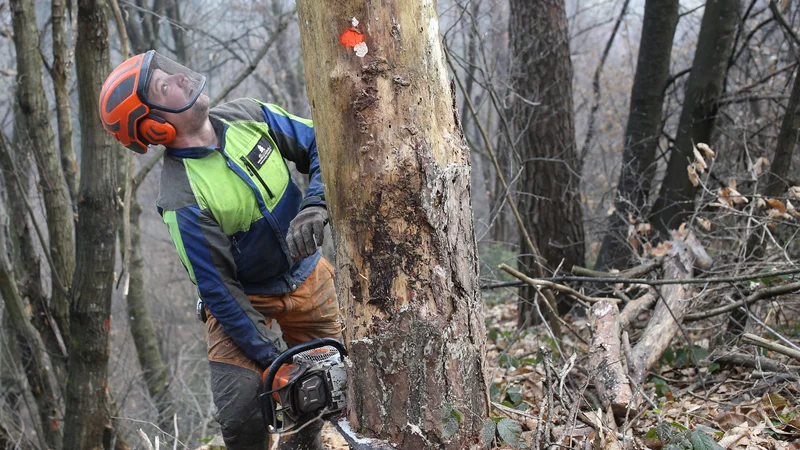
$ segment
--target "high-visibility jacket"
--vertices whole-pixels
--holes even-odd
[[[210,109],[209,116],[219,139],[219,147],[168,148],[165,156],[157,207],[167,226],[181,260],[205,304],[227,333],[249,357],[266,366],[277,353],[286,349],[279,333],[268,328],[264,317],[252,307],[247,294],[281,294],[295,290],[313,270],[320,258],[319,252],[297,262],[292,260],[286,242],[287,231],[292,220],[302,208],[314,205],[325,206],[325,200],[312,122],[289,114],[281,108],[252,99],[239,99]],[[294,162],[299,172],[309,174],[310,181],[305,198],[292,180],[285,159]]]

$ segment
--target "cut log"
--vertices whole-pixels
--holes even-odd
[[[650,321],[638,342],[633,349],[632,356],[633,361],[629,361],[633,366],[634,381],[638,384],[642,383],[648,370],[655,364],[669,345],[672,339],[679,330],[680,324],[688,308],[689,304],[685,301],[690,295],[690,286],[682,284],[671,284],[655,289],[661,289],[661,295],[655,309]],[[685,279],[691,277],[695,259],[694,253],[687,245],[677,240],[672,240],[671,247],[664,261],[664,279]]]
[[[620,418],[624,417],[633,397],[626,370],[623,364],[620,336],[619,311],[615,304],[607,302],[598,302],[591,307],[592,328],[594,330],[589,361],[591,373],[595,375],[595,384],[604,407],[610,406],[615,417]]]

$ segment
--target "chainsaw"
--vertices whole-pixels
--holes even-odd
[[[343,344],[332,338],[322,338],[299,344],[280,354],[262,375],[262,383],[259,394],[259,401],[265,428],[269,434],[276,434],[299,430],[312,421],[318,419],[329,420],[341,414],[345,410],[346,369],[343,359],[348,353]]]

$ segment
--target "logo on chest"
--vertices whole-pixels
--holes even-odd
[[[273,150],[272,146],[266,139],[262,137],[258,142],[254,148],[248,153],[247,158],[257,170],[261,168],[267,160],[271,154]]]

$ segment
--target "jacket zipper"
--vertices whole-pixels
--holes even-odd
[[[271,199],[275,199],[274,195],[270,189],[261,177],[255,167],[249,162],[245,156],[241,156],[240,159],[246,167],[250,173],[256,177],[266,191],[270,198]]]
[[[241,254],[241,250],[239,249],[237,239],[234,237],[232,237],[232,243],[234,247],[237,251],[240,255]]]

